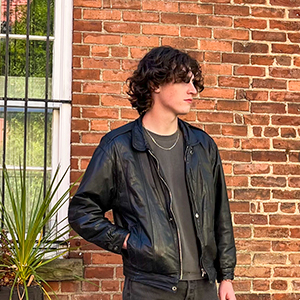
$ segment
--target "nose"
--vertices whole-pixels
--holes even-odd
[[[192,81],[189,82],[189,86],[188,93],[191,94],[196,95],[197,94],[197,90],[194,85]]]

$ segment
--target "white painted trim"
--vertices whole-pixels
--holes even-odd
[[[72,48],[73,0],[55,0],[54,36],[53,63],[52,98],[55,100],[71,100],[72,90]],[[58,137],[53,137],[53,157],[52,161],[53,165],[53,171],[55,171],[58,164],[60,165],[60,172],[58,177],[60,178],[69,166],[70,162],[71,125],[71,104],[61,104],[60,107],[59,114],[54,112],[53,119],[56,122],[53,134],[58,131]],[[66,189],[70,186],[70,173],[69,171],[58,191],[58,195],[63,194]],[[67,217],[68,204],[66,203],[59,212],[57,217],[59,222]],[[67,224],[67,219],[64,222],[60,224],[58,230]]]
[[[8,35],[10,40],[15,40],[13,39],[22,40],[26,40],[27,38],[27,36],[26,35],[14,34],[10,34]],[[29,35],[29,40],[43,41],[47,41],[47,36],[41,36],[33,35]],[[1,34],[0,32],[0,39],[4,39],[6,38],[6,34]],[[54,41],[54,37],[50,36],[49,39],[50,41]]]

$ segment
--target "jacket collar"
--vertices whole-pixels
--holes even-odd
[[[142,123],[142,117],[140,116],[139,118],[134,121],[132,132],[132,144],[135,149],[139,151],[146,151],[148,147],[147,146],[146,140],[144,136],[144,133]],[[191,129],[189,124],[185,122],[180,119],[178,119],[179,128],[181,129],[184,137],[185,142],[187,146],[193,146],[199,143],[201,143],[200,142],[197,137],[193,132]]]

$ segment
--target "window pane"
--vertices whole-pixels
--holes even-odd
[[[26,40],[10,40],[9,45],[8,78],[8,88],[7,97],[12,98],[24,98],[25,96],[26,57]],[[30,41],[29,52],[28,97],[36,99],[45,99],[46,81],[46,66],[47,56],[46,41]],[[4,97],[5,67],[6,67],[5,58],[5,41],[1,39],[0,44],[0,97]],[[52,50],[53,46],[53,42],[50,42],[48,55],[49,59],[48,72],[48,98],[51,99],[52,67],[52,58],[53,54]]]
[[[7,27],[7,0],[1,0],[1,5],[2,9],[1,16],[1,33],[6,33],[7,29],[10,32],[8,33],[26,35],[27,25],[27,0],[10,0],[9,20],[9,24]],[[50,36],[53,35],[54,5],[54,0],[30,0],[30,21],[29,34],[32,35],[47,36],[47,13],[48,11],[47,6],[47,2],[50,1]]]
[[[26,164],[28,168],[39,169],[43,174],[44,158],[44,147],[45,133],[44,129],[45,127],[45,115],[43,109],[34,109],[30,108],[27,113],[27,122],[26,145]],[[25,127],[24,125],[25,121],[25,112],[23,108],[14,109],[10,108],[8,110],[6,122],[6,157],[5,161],[7,166],[19,166],[22,162],[23,164]],[[51,169],[52,141],[52,117],[53,111],[48,109],[47,132],[47,167]],[[3,129],[4,118],[3,107],[0,113],[0,125]],[[3,152],[3,136],[1,134],[0,154],[2,158]]]

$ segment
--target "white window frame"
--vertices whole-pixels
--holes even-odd
[[[71,159],[70,153],[71,135],[71,103],[62,103],[66,100],[71,102],[72,90],[72,55],[73,15],[73,0],[55,0],[54,5],[54,37],[50,36],[48,40],[53,41],[53,59],[52,82],[52,99],[58,102],[48,102],[48,108],[53,108],[52,153],[52,173],[54,173],[58,165],[60,166],[58,177],[58,181],[69,167]],[[59,225],[57,229],[58,231],[69,223],[66,219],[68,208],[67,201],[62,207],[58,213],[57,218]],[[70,186],[70,169],[58,190],[57,197],[52,201],[56,201]],[[20,101],[8,101],[8,106],[11,105],[23,107],[25,102]],[[9,34],[10,39],[26,39],[26,35]],[[43,104],[33,101],[28,101],[28,106],[33,107],[44,107]],[[29,40],[42,40],[46,41],[47,37],[29,35]],[[6,34],[0,34],[0,39],[6,38]],[[3,99],[0,104],[4,105]],[[0,13],[1,11],[1,1],[0,3]]]

